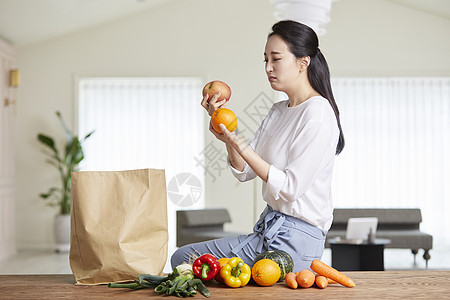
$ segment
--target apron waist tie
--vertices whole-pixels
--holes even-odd
[[[279,231],[280,227],[282,226],[285,220],[285,215],[279,212],[272,209],[271,207],[267,206],[266,210],[264,211],[265,215],[258,220],[254,227],[254,233],[247,236],[245,240],[232,249],[230,250],[236,257],[238,252],[255,238],[259,238],[258,244],[256,248],[257,253],[261,253],[264,245],[268,250],[272,242],[277,238]]]

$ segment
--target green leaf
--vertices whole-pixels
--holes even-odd
[[[46,135],[42,134],[38,134],[37,138],[38,138],[39,141],[51,149],[57,154],[58,152],[55,146],[54,139]]]
[[[51,193],[43,193],[39,194],[40,197],[46,199],[52,195]]]
[[[46,162],[57,168],[59,168],[59,158],[56,157],[56,158],[52,156],[52,161],[51,159],[47,159]]]
[[[68,141],[72,139],[73,138],[73,134],[70,129],[69,129],[65,123],[65,122],[60,112],[58,111],[56,111],[56,114],[66,134],[67,139]]]
[[[80,146],[80,151],[78,152],[77,153],[75,157],[74,158],[74,164],[75,166],[79,164],[84,158],[84,154],[81,147]]]
[[[43,193],[39,194],[40,197],[44,199],[46,199],[50,197],[51,196],[56,196],[56,194],[61,192],[61,189],[59,188],[53,187],[49,189],[47,193]]]
[[[56,167],[59,173],[61,181],[61,188],[52,188],[46,193],[41,193],[40,196],[51,206],[58,206],[61,214],[70,214],[71,192],[71,172],[77,169],[77,165],[84,159],[84,155],[81,143],[78,136],[74,135],[70,129],[66,125],[60,112],[56,110],[56,114],[66,134],[67,139],[64,148],[64,155],[59,155],[53,138],[47,136],[43,134],[38,134],[38,140],[52,150],[53,150],[54,154],[48,153],[44,153],[50,157],[46,161]],[[91,131],[84,137],[83,141],[90,137],[95,131]]]
[[[83,158],[82,146],[81,145],[79,141],[77,136],[74,136],[72,140],[66,145],[66,152],[65,161],[66,165],[71,166],[73,166],[80,162]]]
[[[90,137],[95,131],[94,129],[93,131],[92,131],[85,136],[82,141],[84,141]]]

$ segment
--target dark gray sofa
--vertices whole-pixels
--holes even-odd
[[[177,238],[176,245],[178,248],[187,244],[199,242],[236,235],[240,233],[224,231],[224,223],[231,222],[231,219],[227,209],[221,208],[213,209],[185,210],[180,210],[176,212],[177,228]]]
[[[424,250],[423,258],[425,259],[427,267],[430,256],[429,252],[432,248],[433,239],[431,235],[420,231],[419,226],[422,221],[422,217],[420,209],[416,208],[401,208],[397,209],[389,208],[336,208],[334,211],[334,217],[332,225],[327,235],[326,248],[330,247],[328,240],[337,237],[344,239],[348,219],[352,217],[378,217],[378,226],[376,234],[376,238],[383,238],[390,239],[391,243],[385,246],[391,248],[410,249],[414,255],[414,264],[419,248]]]

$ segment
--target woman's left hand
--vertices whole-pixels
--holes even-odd
[[[217,139],[221,140],[222,142],[226,143],[229,156],[229,160],[231,165],[235,168],[241,171],[245,168],[245,163],[249,165],[256,174],[266,183],[268,179],[268,173],[270,168],[270,164],[265,161],[257,154],[254,151],[236,132],[231,132],[227,129],[225,125],[219,124],[220,129],[224,134],[220,134],[216,132],[210,123],[209,129]]]
[[[231,132],[227,129],[225,125],[221,124],[219,124],[220,130],[221,130],[223,134],[216,132],[210,123],[209,129],[213,134],[216,138],[225,143],[239,152],[239,148],[243,145],[243,141],[235,132]]]

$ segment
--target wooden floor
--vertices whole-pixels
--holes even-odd
[[[371,299],[450,299],[450,271],[386,271],[382,272],[344,272],[355,281],[357,287],[347,288],[339,285],[333,284],[322,290],[316,288],[300,289],[292,290],[282,282],[270,287],[263,287],[251,285],[235,289],[214,283],[208,283],[207,285],[212,295],[209,299],[253,299],[257,298],[270,299]],[[167,298],[167,296],[160,296],[151,289],[136,290],[108,288],[104,285],[98,286],[77,286],[72,275],[1,275],[0,280],[0,299],[105,299],[109,298],[120,299],[130,299]],[[205,298],[198,294],[193,298],[200,299]]]

